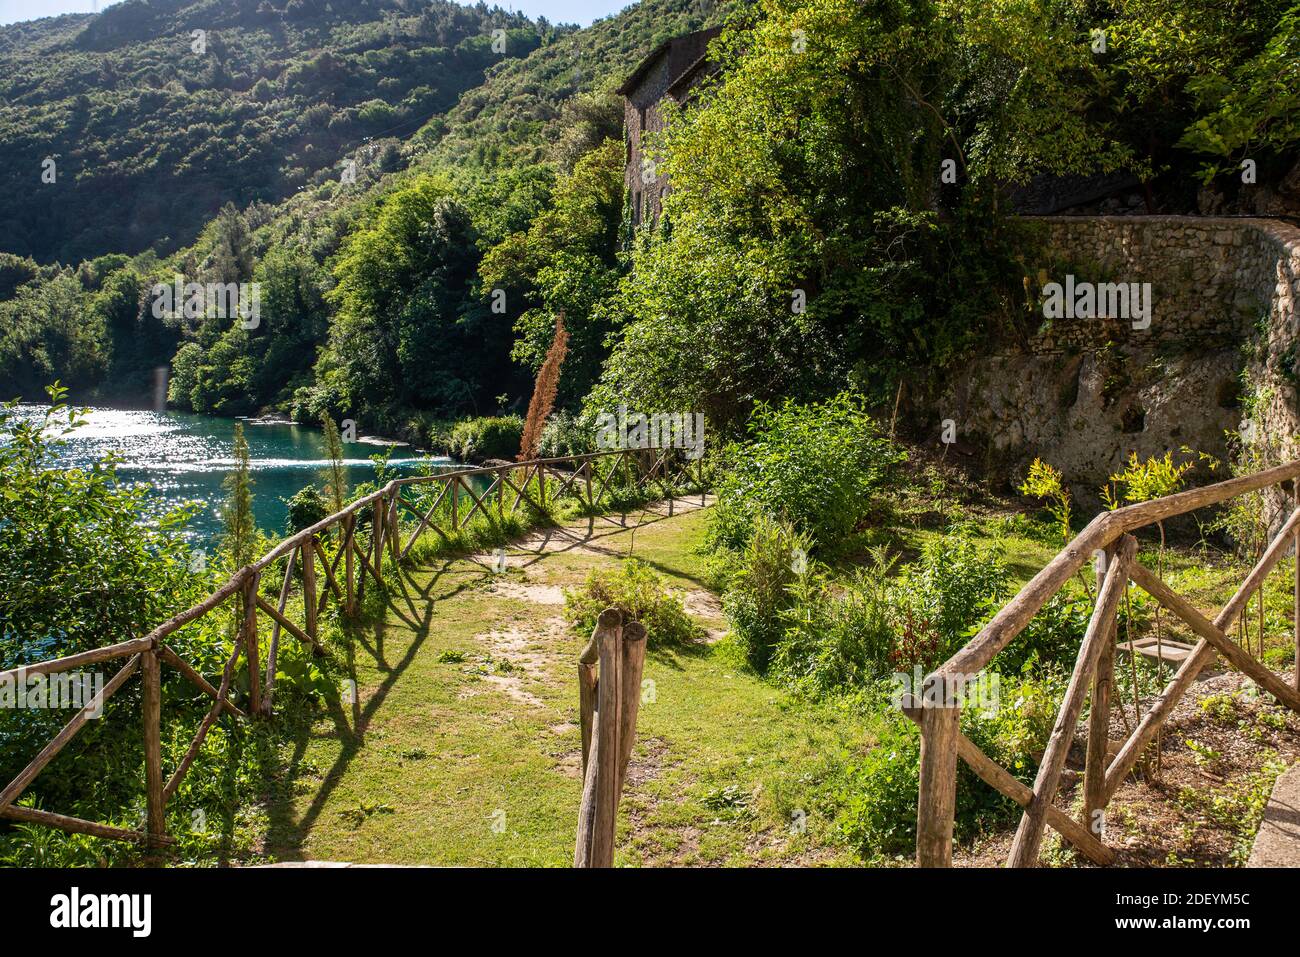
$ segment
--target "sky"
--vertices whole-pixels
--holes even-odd
[[[553,23],[577,23],[586,27],[596,18],[616,13],[634,0],[495,0],[502,7],[523,12],[531,17],[544,16]],[[25,20],[68,13],[85,13],[101,10],[119,0],[0,0],[0,25]],[[472,4],[474,0],[461,0]],[[491,6],[494,0],[487,0]]]

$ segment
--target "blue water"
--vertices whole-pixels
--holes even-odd
[[[92,408],[84,426],[69,436],[60,456],[60,465],[85,467],[114,451],[122,457],[118,470],[119,481],[145,484],[152,495],[171,505],[197,501],[201,506],[191,521],[189,538],[197,543],[212,542],[222,529],[217,509],[226,495],[221,483],[233,471],[233,437],[236,420],[173,412],[134,411]],[[260,529],[282,535],[287,510],[284,501],[309,484],[319,484],[326,457],[322,430],[286,424],[242,424],[249,447],[255,518]],[[369,456],[383,453],[386,448],[365,442],[343,443],[349,487],[375,479],[375,470]],[[417,473],[427,464],[450,467],[450,459],[423,456],[406,447],[395,447],[388,465],[399,474]],[[35,406],[19,406],[22,415],[38,415],[44,410]]]

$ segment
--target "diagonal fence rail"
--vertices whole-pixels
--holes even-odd
[[[1109,865],[1116,853],[1102,842],[1097,824],[1113,796],[1202,669],[1218,654],[1288,707],[1300,713],[1300,559],[1296,567],[1295,593],[1297,660],[1295,685],[1287,684],[1227,633],[1284,555],[1293,550],[1300,557],[1300,460],[1264,471],[1107,512],[1096,517],[968,643],[926,678],[922,693],[904,702],[906,712],[921,728],[916,858],[918,866],[951,867],[958,761],[964,762],[979,778],[1024,808],[1006,866],[1036,866],[1046,826],[1050,825],[1094,864]],[[960,731],[960,689],[1018,635],[1050,599],[1098,552],[1104,556],[1096,603],[1032,788],[1027,786],[987,756]],[[1137,560],[1137,543],[1132,533],[1160,521],[1289,482],[1293,508],[1255,565],[1224,608],[1211,620]],[[1113,757],[1109,754],[1110,709],[1118,604],[1131,581],[1189,627],[1199,640]],[[1082,821],[1071,817],[1054,804],[1067,754],[1085,703],[1090,696]]]
[[[653,448],[612,450],[396,479],[279,543],[258,560],[236,572],[210,595],[139,638],[0,672],[0,682],[24,683],[31,676],[60,674],[83,666],[124,661],[119,670],[0,792],[0,817],[104,838],[133,841],[155,848],[175,842],[166,834],[166,807],[195,761],[211,729],[224,714],[237,719],[272,715],[280,637],[284,632],[322,656],[319,621],[331,601],[348,618],[355,617],[368,580],[383,585],[385,560],[399,566],[422,536],[435,533],[448,542],[478,517],[489,523],[522,513],[545,518],[556,505],[576,503],[590,515],[623,501],[663,495],[671,513],[678,492],[705,495],[710,476],[703,458],[689,459],[678,450]],[[16,804],[22,794],[93,716],[103,713],[104,703],[138,673],[141,677],[146,789],[145,831],[132,830]],[[164,783],[161,742],[161,664],[174,669],[213,701],[182,758]],[[180,656],[165,640],[186,626],[233,604],[238,627],[216,684]],[[247,669],[247,704],[242,710],[230,699],[241,658]],[[262,594],[264,577],[282,560],[284,571],[274,603]],[[287,607],[296,582],[301,597],[302,617],[295,622]],[[262,619],[271,622],[263,666]],[[403,510],[419,519],[408,531],[401,522]]]

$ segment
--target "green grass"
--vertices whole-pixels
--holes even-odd
[[[533,532],[505,546],[510,568],[498,576],[489,567],[502,530],[472,528],[455,542],[416,548],[413,564],[399,574],[390,563],[388,595],[372,597],[375,620],[333,643],[343,673],[357,681],[358,700],[302,727],[281,756],[282,774],[268,785],[269,800],[244,815],[245,842],[272,859],[484,866],[569,866],[580,793],[579,733],[576,722],[576,656],[585,639],[563,623],[561,592],[580,585],[592,570],[635,557],[688,598],[687,607],[715,636],[726,629],[710,586],[718,577],[702,546],[708,513],[696,511],[667,518],[631,508],[625,517],[532,516]],[[651,649],[644,671],[651,697],[642,705],[637,745],[620,813],[616,863],[623,865],[856,865],[863,861],[838,833],[840,771],[874,746],[882,716],[797,699],[752,673],[726,638],[711,644]],[[1233,556],[1183,546],[1166,551],[1165,578],[1208,613],[1224,603],[1249,569]],[[1052,528],[1010,512],[976,512],[975,537],[1003,544],[1016,590],[1061,548]],[[1290,654],[1290,560],[1270,578],[1265,597],[1269,654],[1277,660]],[[951,516],[899,516],[873,533],[908,560],[945,527]],[[1144,694],[1158,685],[1153,665],[1142,670]],[[1154,543],[1144,540],[1141,560],[1156,568]],[[1170,635],[1189,637],[1165,615]]]
[[[576,723],[576,656],[583,638],[562,625],[556,591],[579,584],[592,568],[633,555],[656,569],[672,587],[701,595],[708,562],[698,551],[706,514],[695,512],[637,526],[635,512],[624,529],[616,517],[571,525],[590,547],[546,551],[515,545],[506,549],[514,567],[500,577],[472,558],[446,558],[391,577],[386,614],[370,636],[361,630],[344,669],[358,684],[357,704],[334,706],[287,747],[284,775],[250,825],[265,829],[264,852],[275,859],[341,860],[362,863],[567,866],[571,863],[580,791],[579,733]],[[654,696],[642,706],[638,743],[620,817],[619,864],[853,863],[857,858],[841,845],[818,807],[827,764],[873,741],[869,720],[795,702],[742,667],[724,640],[714,645],[651,651],[644,671]],[[700,623],[720,629],[718,614],[705,608]]]

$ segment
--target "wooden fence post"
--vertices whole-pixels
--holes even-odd
[[[310,537],[300,549],[302,565],[305,620],[305,630],[314,645],[318,641],[317,596],[315,565],[315,552]]]
[[[592,757],[596,775],[594,828],[592,836],[589,867],[612,867],[618,795],[616,788],[619,741],[621,690],[621,627],[603,634],[599,646],[599,672],[596,698],[599,717],[598,736]]]
[[[400,488],[394,489],[394,491],[386,525],[391,559],[396,564],[400,558],[400,508],[399,504]]]
[[[580,655],[578,666],[583,769],[585,781],[592,738],[592,723],[596,712],[597,666],[601,639],[605,633],[617,629],[621,624],[621,614],[615,609],[607,609],[600,614],[589,643]]]
[[[955,799],[960,711],[950,699],[947,680],[937,678],[943,683],[941,704],[923,705],[920,714],[920,756],[916,861],[920,867],[950,867],[955,813]]]
[[[374,563],[373,573],[378,584],[383,585],[383,564],[384,516],[386,505],[385,496],[381,493],[375,501],[373,509],[371,550]]]
[[[350,618],[355,616],[356,610],[355,575],[353,549],[355,523],[356,519],[355,513],[349,513],[344,525],[340,527],[344,557],[346,580],[346,591],[345,614]]]
[[[165,801],[163,791],[161,752],[161,691],[160,666],[156,649],[150,648],[142,653],[140,659],[143,684],[142,698],[145,754],[148,844],[150,848],[160,847],[165,836]]]
[[[646,627],[639,622],[633,621],[625,624],[621,632],[619,749],[618,756],[615,807],[622,793],[626,777],[626,771],[635,742],[641,692],[641,685],[646,649]]]
[[[255,714],[261,712],[261,669],[260,665],[257,624],[257,594],[260,581],[260,573],[252,572],[243,586],[242,602],[243,618],[241,630],[247,658],[249,675],[249,714]]]
[[[1109,634],[1104,639],[1092,685],[1089,724],[1089,733],[1086,757],[1084,797],[1084,826],[1100,839],[1096,814],[1105,807],[1105,774],[1108,757],[1111,698],[1114,672],[1116,624],[1112,623]],[[1106,565],[1116,557],[1113,547],[1102,552],[1103,558],[1095,570],[1097,593],[1100,597],[1104,585]]]
[[[646,643],[646,629],[639,622],[623,622],[620,611],[610,608],[601,613],[590,642],[579,658],[579,689],[584,769],[584,780],[574,857],[574,867],[611,867],[613,862],[618,807],[634,742]]]

